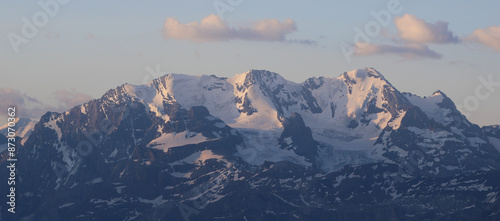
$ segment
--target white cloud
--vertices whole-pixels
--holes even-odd
[[[429,48],[428,44],[437,44],[458,43],[459,39],[448,29],[448,23],[443,21],[438,21],[433,24],[409,14],[402,15],[404,16],[394,18],[394,22],[398,31],[395,35],[383,32],[383,36],[393,42],[393,44],[378,44],[363,42],[355,42],[353,46],[354,54],[359,55],[394,54],[406,59],[423,58],[439,59],[443,56],[441,54]]]
[[[236,28],[230,26],[218,16],[212,14],[202,19],[202,22],[181,23],[176,19],[171,17],[167,18],[164,24],[164,37],[168,39],[178,39],[199,42],[217,41],[238,40],[263,41],[287,41],[285,36],[298,30],[296,24],[292,19],[286,19],[282,22],[275,19],[266,19],[253,22],[250,26],[243,26]],[[308,42],[295,41],[299,43],[310,43]]]
[[[407,59],[413,59],[419,57],[425,57],[429,58],[438,59],[442,57],[440,54],[428,48],[427,46],[418,44],[411,44],[399,46],[400,45],[387,45],[383,44],[379,45],[359,42],[354,45],[354,53],[357,55],[363,55],[386,54],[394,54]]]
[[[491,48],[497,51],[500,51],[500,26],[491,26],[489,27],[475,30],[473,33],[465,38],[467,41],[476,42],[482,44]]]
[[[399,37],[407,42],[423,44],[436,43],[442,44],[449,43],[457,43],[459,40],[452,32],[448,30],[448,22],[439,21],[434,24],[429,23],[412,15],[406,14],[401,17],[396,17],[394,20],[396,26],[399,31]]]

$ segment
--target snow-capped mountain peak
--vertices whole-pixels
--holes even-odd
[[[379,72],[373,68],[366,68],[362,69],[358,69],[347,72],[346,72],[339,77],[339,78],[348,79],[359,79],[363,80],[367,78],[374,78],[370,80],[376,79],[383,80],[381,81],[386,81],[386,83],[388,83],[383,75]]]

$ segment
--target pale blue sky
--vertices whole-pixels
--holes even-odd
[[[401,91],[408,91],[426,97],[439,88],[460,105],[469,96],[474,96],[475,89],[480,83],[477,77],[492,75],[493,81],[500,81],[500,52],[488,46],[468,41],[446,44],[425,44],[432,50],[440,54],[442,58],[405,58],[392,54],[376,54],[368,56],[351,55],[351,63],[347,62],[339,46],[341,42],[354,43],[354,27],[363,29],[368,22],[375,21],[370,11],[387,10],[388,1],[285,1],[243,0],[230,11],[223,13],[223,20],[231,27],[247,26],[253,22],[265,19],[276,19],[282,22],[289,17],[295,22],[297,30],[286,35],[286,39],[315,41],[314,45],[275,41],[254,41],[240,40],[197,42],[165,38],[163,34],[164,23],[167,17],[175,18],[181,23],[199,22],[204,18],[217,12],[213,5],[217,1],[229,5],[228,0],[172,1],[79,1],[73,0],[59,9],[27,44],[20,44],[18,53],[14,52],[7,33],[21,34],[23,16],[31,20],[33,15],[42,10],[36,1],[2,1],[0,17],[0,72],[3,76],[0,88],[13,88],[44,103],[55,105],[53,97],[56,90],[73,90],[98,98],[109,89],[124,83],[141,84],[148,73],[145,67],[159,65],[162,73],[213,74],[220,76],[230,76],[252,69],[265,69],[276,72],[295,82],[301,82],[310,77],[323,75],[337,76],[345,71],[366,67],[374,67]],[[397,16],[408,14],[433,24],[440,20],[448,23],[448,30],[461,39],[468,36],[475,30],[492,26],[500,26],[500,1],[418,1],[400,0],[401,12]],[[487,100],[479,100],[478,110],[468,111],[470,120],[481,125],[500,124],[500,87],[496,87]],[[393,38],[399,32],[392,18],[385,31],[393,37],[381,34],[369,39],[375,44],[402,45]]]

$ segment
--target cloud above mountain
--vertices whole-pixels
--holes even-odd
[[[217,15],[212,14],[202,19],[201,22],[181,23],[176,19],[171,17],[167,18],[164,24],[163,34],[166,39],[170,39],[187,40],[197,42],[224,41],[233,40],[260,41],[279,41],[284,42],[288,41],[298,43],[310,44],[310,41],[286,40],[287,35],[297,31],[297,26],[294,20],[288,18],[283,21],[280,21],[276,19],[266,19],[255,21],[246,26],[232,27]]]
[[[354,46],[354,52],[358,55],[363,55],[386,54],[394,54],[407,59],[411,59],[419,57],[424,57],[429,58],[438,59],[442,57],[442,55],[430,49],[425,45],[417,44],[399,45],[395,45],[379,44],[381,45],[358,42]]]
[[[475,31],[465,38],[466,41],[471,42],[475,42],[484,45],[493,49],[493,50],[500,51],[500,26],[489,26],[491,27],[477,29]]]
[[[442,55],[428,47],[431,44],[440,44],[459,43],[460,41],[458,37],[453,34],[453,32],[448,29],[448,22],[442,21],[438,21],[435,23],[430,23],[413,15],[407,14],[394,18],[394,22],[398,31],[397,35],[385,36],[395,44],[375,44],[363,42],[354,42],[354,53],[358,55],[394,54],[405,59],[423,58],[440,59]]]
[[[399,32],[398,37],[407,42],[421,44],[428,44],[432,43],[439,44],[454,43],[458,43],[459,39],[448,29],[448,22],[438,21],[433,24],[420,19],[413,15],[406,14],[401,17],[397,17],[393,20]]]

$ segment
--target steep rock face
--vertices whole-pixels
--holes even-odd
[[[310,128],[306,126],[300,114],[296,113],[292,113],[284,122],[284,129],[278,141],[282,148],[288,150],[293,150],[297,155],[303,156],[307,158],[309,162],[315,162],[318,155],[318,147],[321,145],[313,139],[312,134]]]

